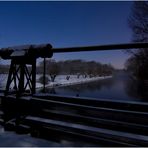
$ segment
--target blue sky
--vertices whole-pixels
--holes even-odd
[[[51,43],[53,47],[62,47],[85,46],[98,45],[107,44],[126,43],[131,41],[131,36],[132,32],[128,26],[127,20],[129,16],[131,9],[132,2],[128,1],[113,1],[115,2],[107,1],[99,1],[95,2],[87,1],[83,2],[77,1],[62,2],[58,1],[54,2],[31,2],[0,2],[0,48],[5,47],[17,45],[28,44],[32,44]],[[53,58],[60,60],[72,59],[81,58],[85,60],[93,60],[100,61],[104,63],[109,63],[113,64],[117,68],[122,68],[124,63],[127,58],[127,54],[125,54],[121,51],[112,51],[104,52],[93,52],[62,54],[56,54]]]

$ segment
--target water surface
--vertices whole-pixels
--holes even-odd
[[[109,99],[113,100],[132,101],[147,101],[146,97],[142,89],[136,81],[132,79],[131,78],[128,73],[121,71],[123,72],[118,72],[114,73],[113,77],[108,79],[100,80],[93,82],[85,83],[76,85],[60,87],[58,88],[48,89],[49,94],[50,93],[66,95],[71,96],[88,97],[92,99]]]

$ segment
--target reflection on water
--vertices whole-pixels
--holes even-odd
[[[125,89],[127,94],[130,96],[134,97],[135,98],[140,98],[142,102],[143,101],[148,102],[148,98],[147,100],[148,96],[148,87],[147,82],[139,81],[141,80],[137,81],[132,79],[128,79],[130,80],[126,81],[126,85]]]
[[[92,98],[109,99],[115,100],[132,101],[147,101],[146,97],[147,95],[147,91],[144,87],[143,83],[141,82],[140,84],[139,82],[132,79],[131,79],[127,73],[122,71],[123,72],[116,72],[113,77],[114,78],[109,78],[105,80],[100,80],[93,82],[82,84],[75,85],[71,86],[68,86],[57,88],[48,89],[47,91],[50,93],[55,94],[60,94],[72,96],[88,97]]]

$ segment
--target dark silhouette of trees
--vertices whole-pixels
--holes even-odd
[[[148,42],[148,1],[136,1],[133,3],[132,12],[129,18],[129,25],[132,31],[133,35],[133,42]],[[148,49],[138,49],[134,50],[128,50],[128,51],[131,55],[130,59],[126,62],[126,66],[127,68],[137,79],[144,80],[148,79]]]
[[[132,30],[133,34],[133,41],[136,42],[147,42],[148,40],[148,1],[136,1],[133,3],[132,12],[129,18],[129,25]]]
[[[46,74],[49,74],[52,82],[54,82],[55,79],[58,74],[59,74],[60,70],[59,66],[55,60],[46,60]],[[41,62],[40,65],[40,67],[43,67],[43,62]],[[38,68],[41,69],[43,68]]]
[[[54,60],[51,60],[47,61],[47,74],[49,74],[51,78],[51,80],[53,83],[56,77],[60,72],[59,66]]]
[[[81,77],[80,76],[84,78],[88,77],[103,76],[111,75],[114,70],[114,68],[109,64],[102,64],[98,62],[92,61],[85,61],[78,59],[79,60],[74,60],[58,61],[58,62],[54,60],[46,60],[46,74],[49,74],[52,82],[54,82],[55,79],[58,74],[62,74],[67,75],[69,76],[65,78],[68,80],[70,79],[69,75],[77,75],[77,78]],[[40,69],[43,69],[43,63],[42,61],[37,69],[38,72],[42,70]]]

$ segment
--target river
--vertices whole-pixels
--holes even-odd
[[[148,100],[146,96],[143,92],[142,89],[136,81],[132,80],[126,72],[121,71],[113,74],[113,77],[108,79],[100,80],[83,84],[68,86],[57,88],[52,89],[48,89],[48,92],[51,93],[63,95],[74,96],[84,97],[88,97],[92,99],[106,99],[113,100],[132,101],[136,101],[147,102]]]

